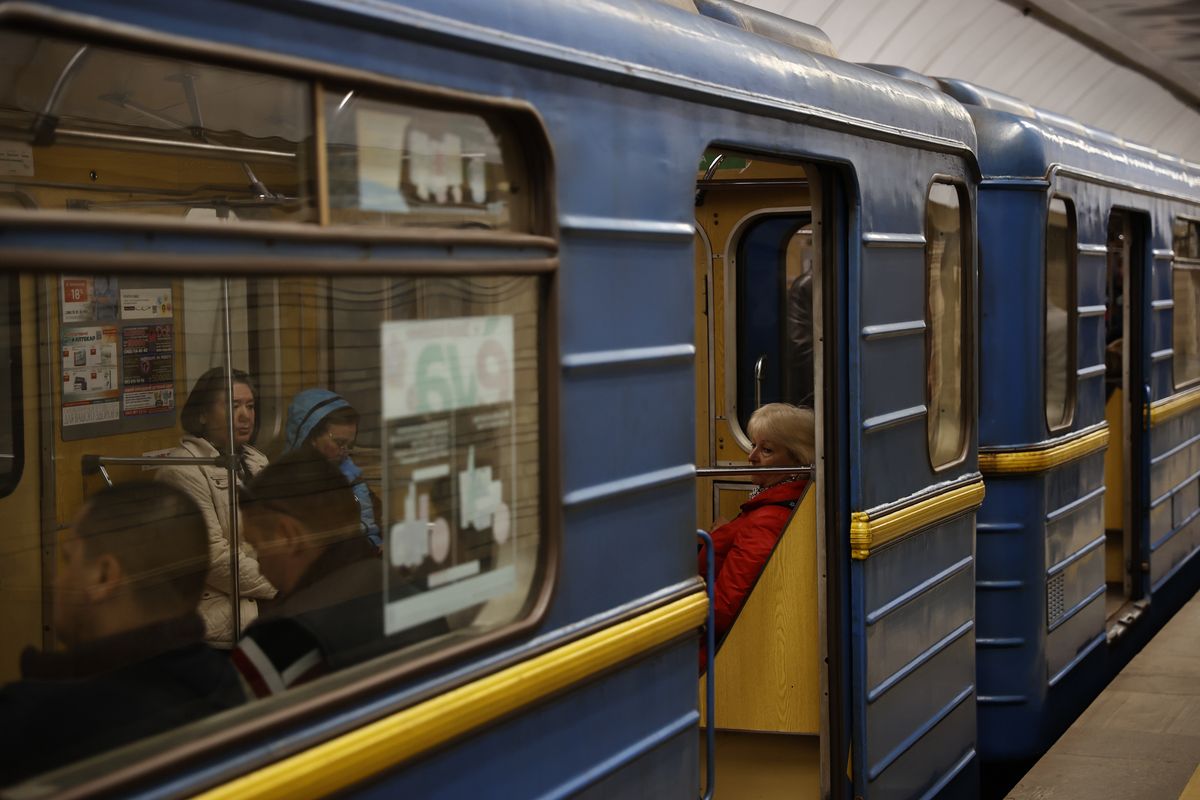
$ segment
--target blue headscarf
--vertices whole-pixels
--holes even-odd
[[[330,413],[345,408],[351,408],[350,403],[336,393],[326,389],[314,388],[300,391],[289,405],[286,427],[285,452],[292,452],[302,447],[311,434]],[[362,524],[368,539],[377,547],[382,545],[380,529],[374,517],[374,507],[369,487],[362,479],[362,470],[346,455],[337,466],[349,483],[359,504]]]

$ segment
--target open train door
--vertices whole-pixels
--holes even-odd
[[[1150,569],[1152,538],[1156,539],[1171,530],[1170,495],[1152,509],[1149,488],[1150,457],[1147,416],[1151,398],[1149,380],[1150,360],[1170,357],[1171,352],[1148,354],[1145,303],[1148,293],[1146,254],[1148,221],[1144,216],[1115,208],[1108,220],[1106,288],[1106,416],[1111,434],[1105,460],[1105,563],[1107,640],[1114,643],[1138,620],[1150,601],[1152,577]],[[1167,511],[1157,528],[1158,537],[1152,537],[1150,518],[1163,516],[1154,510]]]
[[[824,336],[823,267],[828,264],[823,173],[810,164],[712,147],[699,164],[696,198],[696,289],[698,525],[706,530],[735,516],[754,488],[747,423],[757,407],[776,401],[815,409],[816,457],[806,490],[715,659],[716,771],[720,796],[820,797],[845,793],[844,692],[831,677],[843,663],[836,633],[843,625],[833,621],[845,606],[839,583],[827,566],[829,493],[846,484],[840,476],[827,476],[825,455],[839,428],[829,426],[823,363],[830,363]]]

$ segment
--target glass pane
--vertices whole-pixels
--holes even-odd
[[[953,463],[962,456],[966,439],[968,406],[964,383],[965,285],[963,273],[963,245],[961,229],[962,216],[958,190],[951,184],[933,183],[926,207],[925,224],[928,295],[927,303],[928,331],[928,441],[931,463],[937,468]]]
[[[20,404],[20,391],[22,376],[20,358],[20,330],[21,326],[19,278],[15,275],[0,277],[0,307],[6,317],[0,323],[0,373],[5,378],[0,390],[0,497],[11,492],[22,469],[22,418]]]
[[[1175,258],[1200,259],[1200,224],[1195,221],[1177,218],[1173,225],[1174,240],[1173,245]]]
[[[813,330],[813,258],[812,223],[806,223],[795,232],[788,244],[785,258],[787,298],[785,353],[784,401],[798,406],[812,407],[814,391]]]
[[[1177,220],[1175,226],[1175,235],[1174,247],[1176,259],[1173,270],[1174,379],[1177,389],[1190,385],[1200,380],[1200,324],[1197,320],[1200,313],[1200,225],[1193,221]]]
[[[738,418],[743,432],[758,405],[781,401],[808,406],[812,405],[811,281],[812,251],[810,213],[766,216],[748,227],[738,243],[737,278],[737,398]]]
[[[0,138],[5,149],[6,181],[11,183],[4,206],[38,209],[119,212],[194,220],[314,221],[316,217],[311,192],[311,88],[302,82],[174,58],[147,55],[48,36],[0,30]]]
[[[62,374],[50,389],[24,403],[47,416],[54,431],[54,495],[40,526],[56,545],[42,555],[37,528],[0,533],[4,552],[23,547],[27,592],[40,599],[0,618],[0,637],[31,646],[19,660],[2,649],[0,697],[16,698],[23,717],[4,720],[4,729],[23,732],[0,764],[0,786],[218,714],[203,725],[219,728],[260,712],[246,704],[319,679],[382,654],[428,655],[506,626],[529,612],[542,549],[540,436],[542,287],[537,277],[293,277],[230,280],[76,273],[44,278],[46,328],[36,346],[44,368]],[[111,698],[114,711],[76,726],[44,725],[96,697]],[[151,463],[105,463],[112,490],[84,456],[141,458]],[[165,455],[191,462],[155,465],[152,458]],[[232,352],[233,385],[226,380],[226,352]]]
[[[515,135],[498,119],[471,114],[430,109],[364,98],[351,91],[326,94],[325,111],[330,187],[330,218],[333,223],[395,227],[421,226],[465,229],[528,230],[527,198],[530,189],[521,163]]]
[[[1045,348],[1044,369],[1046,418],[1049,429],[1054,430],[1070,425],[1073,414],[1072,394],[1074,369],[1070,353],[1074,339],[1072,335],[1075,310],[1072,291],[1074,262],[1072,255],[1075,249],[1073,208],[1057,196],[1050,201],[1046,238],[1045,315]]]

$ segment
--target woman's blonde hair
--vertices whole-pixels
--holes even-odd
[[[815,459],[815,418],[812,410],[795,406],[785,403],[769,403],[758,408],[752,415],[747,426],[747,433],[752,438],[765,438],[785,448],[798,465],[812,465]]]

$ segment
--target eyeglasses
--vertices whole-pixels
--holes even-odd
[[[340,450],[346,451],[348,452],[354,449],[356,442],[354,439],[349,439],[338,437],[334,437],[331,432],[327,432],[326,435],[333,444]]]

